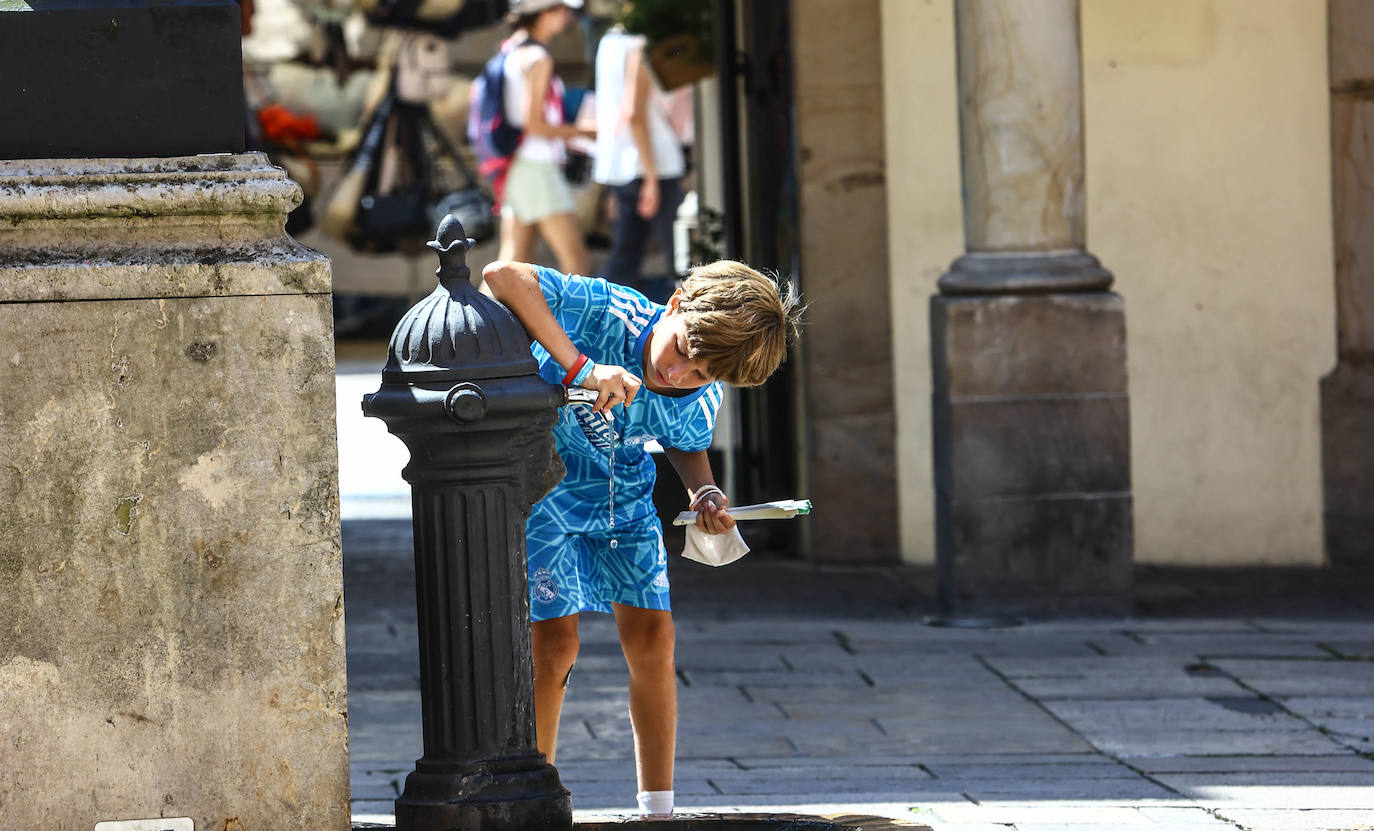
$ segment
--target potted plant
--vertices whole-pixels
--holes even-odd
[[[623,8],[619,21],[629,32],[642,35],[646,38],[650,64],[664,90],[670,90],[712,75],[714,67],[712,0],[634,0]]]

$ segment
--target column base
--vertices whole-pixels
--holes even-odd
[[[449,766],[435,765],[433,770],[422,760],[407,778],[403,793],[395,802],[397,831],[546,831],[569,831],[572,827],[570,794],[562,785],[555,768],[540,757],[482,763],[463,770],[448,770]]]
[[[1326,549],[1332,564],[1338,566],[1374,566],[1374,363],[1360,364],[1341,362],[1333,372],[1321,379],[1320,386]]]
[[[1017,252],[975,252],[964,255],[955,261],[948,272],[939,279],[938,286],[943,295],[1030,294],[1106,291],[1112,285],[1113,277],[1094,256],[1082,251],[1058,251],[1039,253]]]
[[[948,616],[987,615],[1128,614],[1132,581],[1133,529],[1124,311],[1120,297],[1109,292],[932,298],[931,310],[937,573],[941,612]]]

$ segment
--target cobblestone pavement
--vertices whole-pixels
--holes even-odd
[[[675,558],[671,568],[676,609],[681,722],[676,786],[679,810],[872,814],[922,822],[940,831],[1124,828],[1265,830],[1374,829],[1374,575],[1307,571],[1229,572],[1139,570],[1135,617],[1124,620],[1059,620],[995,630],[936,629],[921,622],[933,609],[930,572],[905,568],[822,568],[752,556],[716,570]],[[407,520],[347,520],[344,525],[353,805],[356,819],[387,820],[397,791],[421,751],[410,527]],[[580,816],[629,811],[635,792],[625,687],[627,675],[608,616],[586,615],[582,627],[583,648],[565,708],[557,767]]]

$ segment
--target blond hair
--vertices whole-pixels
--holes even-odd
[[[785,359],[789,343],[795,339],[802,308],[789,284],[782,294],[775,281],[742,263],[724,260],[692,268],[680,289],[678,308],[684,316],[689,360],[706,360],[708,376],[735,386],[747,387],[761,385]]]

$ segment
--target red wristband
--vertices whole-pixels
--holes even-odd
[[[585,354],[580,354],[578,358],[567,372],[562,382],[563,386],[567,387],[570,386],[577,375],[589,359]]]

